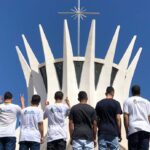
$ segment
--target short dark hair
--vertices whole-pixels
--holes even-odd
[[[84,100],[88,100],[88,97],[86,92],[84,91],[80,91],[78,95],[78,99],[79,101]]]
[[[56,99],[54,100],[62,100],[64,95],[63,92],[59,91],[58,90],[55,94],[54,98]]]
[[[112,86],[109,86],[108,88],[107,86],[106,93],[104,94],[108,95],[111,94],[109,95],[114,95],[115,90],[114,89]]]
[[[132,95],[135,96],[142,94],[141,93],[141,89],[139,85],[134,85],[133,87],[132,85],[131,92],[132,90]]]
[[[5,92],[4,96],[4,100],[11,99],[13,98],[13,96],[11,92]]]
[[[38,95],[33,95],[32,97],[31,104],[35,105],[39,105],[40,101],[41,101],[41,97]]]

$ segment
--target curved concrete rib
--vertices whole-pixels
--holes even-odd
[[[25,36],[26,35],[22,35],[23,40],[26,50],[29,61],[30,67],[35,69],[35,67],[37,71],[37,65],[38,67],[39,63],[34,54]]]
[[[78,103],[77,102],[77,95],[78,89],[76,76],[74,63],[73,60],[73,54],[71,42],[70,37],[67,21],[66,19],[64,22],[64,47],[63,54],[64,52],[63,61],[63,88],[62,88],[64,93],[65,93],[68,98],[72,100],[71,103],[72,104]]]
[[[119,64],[120,69],[127,69],[131,55],[134,47],[137,36],[135,35],[131,41],[126,51]]]
[[[19,59],[19,60],[21,64],[21,65],[24,75],[26,81],[26,85],[29,86],[29,83],[31,74],[31,70],[24,57],[21,52],[19,47],[17,46],[16,45],[16,49]]]
[[[33,94],[34,89],[33,84],[33,80],[31,74],[31,70],[25,59],[20,50],[18,46],[16,46],[16,50],[18,55],[21,66],[23,71],[26,83],[26,84],[28,91],[28,96],[29,104],[31,99],[31,98]]]
[[[45,34],[43,29],[41,25],[39,25],[40,32],[42,44],[43,45],[43,49],[45,60],[46,69],[47,79],[47,99],[51,102],[53,103],[54,101],[54,93],[59,90],[60,90],[60,89],[57,76],[56,70],[54,64],[54,59],[53,55],[51,51],[51,49],[48,42]]]
[[[125,98],[124,92],[126,81],[125,82],[127,68],[129,63],[129,62],[133,49],[136,39],[136,36],[134,36],[129,45],[126,51],[119,64],[119,69],[117,73],[116,77],[114,81],[113,86],[115,89],[115,99],[117,99],[121,104],[123,107],[123,103],[125,99],[126,99],[128,95],[127,94]],[[123,140],[121,143],[122,146],[127,147],[127,140]],[[122,133],[123,139],[126,139],[125,134],[126,136],[125,131],[122,127]],[[130,88],[130,83],[129,86]]]
[[[130,65],[127,71],[125,82],[125,88],[123,89],[125,89],[124,93],[124,97],[127,98],[129,94],[130,88],[130,87],[134,73],[138,62],[142,51],[142,47],[141,49],[140,47],[136,55]]]
[[[115,89],[115,95],[117,95],[117,97],[114,97],[119,100],[121,100],[119,101],[123,104],[124,99],[123,95],[123,91],[121,90],[120,92],[120,89],[124,89],[124,85],[126,74],[126,72],[129,62],[134,46],[136,40],[136,36],[134,36],[129,45],[126,51],[119,64],[119,69],[117,73],[116,77],[114,81],[113,86]]]
[[[105,91],[108,85],[109,87],[111,79],[112,67],[114,58],[117,44],[119,34],[120,28],[120,26],[118,26],[115,33],[111,43],[108,51],[104,61],[104,65],[102,69],[102,72],[101,72],[97,88],[97,95],[99,98],[103,98],[105,95]]]
[[[35,56],[31,48],[24,35],[22,35],[22,36],[26,50],[28,57],[31,69],[31,73],[33,78],[33,84],[35,88],[34,91],[34,93],[38,93],[41,97],[41,105],[44,110],[45,107],[45,101],[47,97],[46,95],[46,91],[43,81],[41,74],[39,70],[39,65],[38,61]]]
[[[94,64],[95,54],[95,33],[96,27],[95,29],[96,24],[94,19],[92,22],[90,31],[87,45],[85,57],[85,61],[83,67],[81,78],[80,86],[80,90],[83,90],[87,92],[88,93],[89,103],[93,106],[95,106],[96,102],[96,100],[94,103],[95,97],[95,68]]]

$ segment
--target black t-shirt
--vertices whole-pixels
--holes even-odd
[[[104,99],[100,101],[99,101],[96,106],[96,112],[99,119],[99,121],[98,125],[99,131],[98,133],[100,134],[109,135],[118,136],[119,132],[117,131],[119,131],[117,126],[116,115],[118,114],[122,114],[122,110],[119,102],[115,100],[111,99]]]
[[[78,104],[74,106],[73,106],[70,112],[70,114],[69,119],[73,121],[74,125],[73,139],[78,139],[93,140],[93,128],[92,130],[93,121],[96,120],[96,112],[90,105],[86,104]]]

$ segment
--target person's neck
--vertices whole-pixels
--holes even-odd
[[[87,104],[87,100],[83,100],[79,102],[81,103],[79,104]]]
[[[62,103],[62,100],[58,100],[60,99],[56,100],[55,104],[56,102],[56,104],[61,103]]]
[[[133,95],[134,97],[138,96],[136,97],[140,97],[140,93],[139,95]]]
[[[31,104],[31,107],[38,107],[40,105]]]
[[[7,104],[11,104],[12,102],[12,100],[4,100],[4,103]]]
[[[107,94],[106,99],[112,100],[113,98],[113,96],[112,95],[108,95]]]

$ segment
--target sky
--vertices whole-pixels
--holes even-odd
[[[11,91],[14,96],[14,102],[19,104],[19,97],[20,93],[23,93],[27,99],[27,93],[24,76],[21,67],[15,48],[16,45],[19,45],[22,52],[27,60],[27,57],[21,36],[21,34],[25,34],[34,52],[40,63],[44,62],[44,58],[42,48],[38,26],[40,24],[42,24],[51,47],[55,58],[61,58],[63,54],[63,20],[67,18],[70,31],[74,54],[77,55],[77,44],[76,38],[77,21],[72,19],[70,16],[63,16],[58,14],[57,12],[62,11],[68,11],[72,8],[77,5],[77,0],[23,0],[25,1],[17,0],[1,0],[0,3],[0,95],[3,95],[5,91]],[[92,19],[96,19],[96,57],[100,58],[104,58],[116,28],[119,24],[121,27],[121,29],[119,38],[114,62],[118,63],[123,55],[130,41],[134,35],[138,36],[133,52],[131,59],[132,60],[136,53],[139,47],[143,47],[142,55],[141,56],[133,79],[132,84],[137,84],[141,85],[142,89],[142,96],[150,99],[150,69],[149,65],[150,51],[150,1],[148,0],[81,0],[81,5],[85,7],[89,11],[96,11],[101,13],[97,16],[88,16],[87,19],[83,20],[81,24],[81,56],[84,56],[89,31],[91,22]]]

